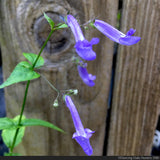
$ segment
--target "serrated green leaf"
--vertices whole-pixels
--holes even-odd
[[[4,118],[0,118],[0,130],[6,129],[13,128],[15,127],[14,123],[10,118],[6,117]]]
[[[49,17],[44,13],[44,16],[46,20],[47,20],[50,25],[51,29],[55,28],[54,27],[54,23],[55,24],[51,18]]]
[[[41,126],[48,127],[61,132],[65,132],[63,130],[49,122],[43,120],[37,119],[25,119],[21,121],[21,125],[24,126]]]
[[[24,81],[26,81],[38,78],[39,76],[40,78],[40,75],[34,71],[33,72],[31,64],[27,63],[29,62],[23,61],[18,64],[17,65],[14,69],[10,76],[9,77],[4,83],[0,85],[0,88],[4,88],[5,87],[13,84],[16,83]]]
[[[16,129],[5,129],[2,131],[2,135],[3,141],[6,145],[7,147],[11,148],[13,141],[16,131]],[[21,127],[20,129],[19,127],[19,131],[16,139],[15,146],[17,146],[20,142],[21,144],[22,139],[24,135],[25,129],[25,127]],[[19,115],[17,116],[13,119],[13,121],[15,124],[16,126],[18,123],[20,115],[19,117]],[[23,116],[22,119],[23,120],[26,118]]]
[[[23,53],[24,57],[30,62],[31,62],[32,66],[33,65],[38,56],[37,54],[31,53]],[[44,65],[44,60],[42,56],[40,56],[35,66],[35,68],[38,68]]]

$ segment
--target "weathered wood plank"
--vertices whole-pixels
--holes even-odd
[[[94,155],[102,155],[105,130],[105,124],[107,109],[107,102],[110,80],[110,73],[112,64],[113,48],[113,42],[105,37],[97,31],[92,29],[85,35],[89,41],[93,37],[99,37],[101,40],[99,44],[93,47],[97,54],[97,60],[88,63],[88,71],[97,76],[95,87],[91,88],[84,85],[78,75],[75,65],[70,62],[73,55],[76,55],[74,48],[74,39],[72,35],[69,31],[55,32],[46,49],[42,55],[45,59],[46,66],[39,71],[46,76],[48,80],[54,84],[59,89],[66,89],[75,88],[79,89],[79,96],[75,97],[74,100],[85,128],[86,127],[96,131],[96,132],[91,139],[91,144],[93,147]],[[48,12],[55,22],[61,21],[60,15],[66,15],[68,11],[72,14],[77,16],[81,24],[93,18],[97,17],[102,19],[115,26],[118,1],[116,0],[102,0],[98,1],[90,0],[83,0],[79,1],[69,0],[34,0],[36,1],[25,0],[21,1],[17,0],[14,1],[6,0],[0,2],[1,9],[0,10],[1,19],[0,24],[1,31],[0,38],[2,50],[4,78],[5,80],[19,61],[23,59],[22,52],[29,52],[38,53],[39,50],[44,40],[49,33],[49,27],[46,21],[43,19],[42,12]],[[72,139],[72,135],[75,131],[69,111],[62,101],[59,102],[60,107],[56,109],[52,108],[53,101],[56,97],[56,93],[46,84],[43,79],[33,80],[29,89],[29,93],[25,110],[26,117],[39,118],[52,122],[67,132],[65,135],[55,131],[41,127],[28,127],[22,144],[17,147],[16,152],[20,152],[25,155],[84,155],[84,153],[77,143]],[[12,117],[20,113],[20,105],[21,107],[24,91],[25,83],[22,83],[5,88],[6,101],[7,107],[7,116]]]
[[[142,40],[137,44],[133,46],[119,46],[119,51],[117,60],[116,71],[115,84],[114,89],[110,128],[108,150],[108,155],[150,155],[151,151],[154,132],[156,126],[158,115],[158,107],[160,103],[159,99],[160,93],[160,69],[159,71],[160,62],[160,1],[156,0],[123,0],[123,6],[122,25],[121,29],[124,33],[131,28],[136,28],[136,35],[141,36]]]

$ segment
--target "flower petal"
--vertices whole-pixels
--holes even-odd
[[[94,133],[96,132],[91,130],[87,128],[85,129],[84,129],[86,133],[88,138],[90,138],[91,137],[93,133]]]
[[[69,108],[73,121],[77,134],[80,135],[85,136],[86,135],[84,129],[83,125],[80,118],[77,110],[71,98],[71,97],[66,95],[65,98],[65,102],[67,107]]]
[[[94,45],[99,43],[99,38],[92,38],[92,40],[90,42],[91,45]]]
[[[137,31],[132,28],[128,31],[126,35],[115,28],[107,23],[100,20],[95,20],[94,26],[101,32],[109,38],[114,41],[123,45],[132,45],[136,43],[142,39],[140,37],[132,36],[135,32],[135,31]]]
[[[75,46],[77,54],[82,58],[89,61],[92,60],[96,59],[96,54],[92,49],[92,45],[86,40],[82,41],[78,41]]]
[[[90,146],[89,138],[81,136],[77,136],[76,133],[74,133],[72,138],[73,138],[78,142],[76,143],[80,143],[79,144],[87,155],[89,155],[89,156],[93,154],[93,150],[91,144]]]
[[[140,37],[132,36],[126,36],[124,37],[119,39],[119,43],[123,45],[131,45],[135,44],[141,40],[141,38]]]
[[[68,15],[67,18],[67,23],[68,25],[71,29],[74,35],[76,42],[76,46],[75,44],[76,51],[80,57],[86,60],[91,61],[89,60],[94,60],[96,58],[96,54],[92,49],[92,45],[99,43],[99,39],[97,38],[91,38],[93,39],[89,42],[85,39],[81,29],[77,21],[72,15]]]
[[[101,32],[109,38],[114,41],[118,43],[119,42],[119,38],[122,37],[123,37],[126,35],[124,34],[112,26],[105,22],[100,20],[95,20],[94,26]]]
[[[91,75],[93,74],[88,74],[88,73],[87,69],[83,67],[78,65],[77,67],[79,74],[79,75],[85,84],[91,87],[95,85],[94,81],[92,81],[96,79],[96,76]]]
[[[72,138],[76,140],[82,148],[87,155],[91,155],[93,152],[93,150],[90,144],[89,139],[89,138],[93,135],[91,134],[95,132],[91,130],[87,128],[88,129],[84,129],[84,128],[80,119],[79,115],[75,106],[70,96],[66,95],[65,96],[65,102],[71,113],[74,124],[76,131],[73,135]]]
[[[72,15],[68,15],[67,18],[67,23],[68,25],[71,29],[74,35],[76,42],[79,41],[83,41],[85,39],[81,29],[77,21]]]
[[[126,36],[130,36],[133,35],[136,31],[136,29],[135,31],[132,27],[126,34]]]

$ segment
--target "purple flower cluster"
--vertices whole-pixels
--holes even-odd
[[[76,51],[79,56],[83,59],[88,61],[95,60],[96,58],[96,54],[92,49],[92,45],[98,44],[99,42],[99,38],[91,38],[93,39],[89,42],[90,41],[86,40],[79,25],[77,21],[72,15],[68,15],[67,18],[67,23],[68,25],[71,29],[74,35],[76,43],[75,46]],[[121,32],[112,26],[105,22],[101,20],[97,20],[97,18],[94,22],[94,26],[101,32],[109,38],[115,42],[116,42],[122,45],[131,45],[135,44],[140,41],[141,38],[140,37],[132,36],[135,32],[135,31],[137,31],[132,28],[125,34]],[[96,78],[96,76],[92,76],[92,74],[88,74],[87,68],[82,66],[78,66],[78,71],[80,76],[84,83],[88,85],[89,87],[93,87],[95,85],[94,81]]]
[[[72,15],[68,15],[67,18],[67,23],[68,25],[71,29],[74,35],[76,43],[75,46],[76,51],[79,56],[83,59],[88,61],[95,60],[96,58],[96,54],[92,49],[92,45],[98,44],[100,39],[96,38],[91,38],[93,39],[89,42],[88,40],[86,40],[79,25],[77,21]],[[93,150],[90,144],[89,139],[92,135],[95,132],[87,128],[85,130],[84,128],[76,108],[70,96],[66,95],[65,96],[65,101],[66,105],[69,109],[70,110],[73,121],[76,131],[73,135],[73,137],[72,138],[76,140],[82,148],[87,155],[92,155],[93,151]],[[95,20],[93,24],[98,30],[113,41],[118,43],[122,45],[131,45],[135,44],[140,41],[141,37],[131,36],[136,32],[134,31],[137,31],[132,28],[125,34],[121,32],[112,26],[105,22],[100,20]],[[87,68],[87,63],[83,63],[83,60],[81,65],[79,63],[77,67],[79,75],[85,84],[89,86],[89,87],[93,87],[95,85],[94,81],[96,78],[96,76],[88,73]]]

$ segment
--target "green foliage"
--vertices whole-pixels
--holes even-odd
[[[31,53],[23,53],[24,57],[33,65],[38,56],[37,54]],[[43,57],[40,56],[34,68],[38,68],[44,65],[44,61]]]
[[[41,126],[48,127],[61,132],[65,132],[64,131],[51,123],[48,122],[43,120],[37,119],[25,119],[21,121],[21,125],[24,126]]]
[[[44,16],[45,18],[48,22],[50,25],[52,31],[53,29],[55,24],[51,18],[49,17],[44,13]]]
[[[4,156],[21,156],[21,154],[17,153],[6,153],[5,151]]]
[[[90,22],[89,24],[92,28],[96,29],[95,25],[94,27],[94,22]]]
[[[2,136],[4,144],[5,143],[7,147],[11,148],[15,134],[17,129],[15,128],[11,128],[9,129],[4,129],[2,132]],[[16,146],[20,143],[21,143],[22,139],[24,135],[25,129],[25,127],[20,127],[19,130],[15,143],[15,147]],[[13,123],[16,125],[18,125],[19,117],[20,117],[19,115],[17,116],[13,119]],[[23,116],[22,119],[23,120],[26,118]]]
[[[48,22],[50,24],[51,30],[57,30],[65,28],[68,28],[68,25],[64,23],[60,23],[55,26],[55,24],[51,18],[49,17],[44,13],[44,16],[45,18]]]
[[[39,76],[40,78],[40,75],[34,71],[33,72],[32,65],[25,61],[23,61],[18,64],[17,65],[14,69],[13,71],[9,77],[4,83],[0,85],[0,88],[4,88],[5,87],[13,84],[16,83],[24,81],[26,81],[38,78]]]
[[[53,129],[64,133],[64,131],[58,127],[54,125],[53,124],[43,120],[37,119],[26,119],[25,116],[22,116],[21,124],[18,126],[20,116],[19,115],[12,119],[6,117],[4,118],[0,118],[0,129],[4,131],[2,131],[2,136],[3,140],[7,147],[11,148],[13,141],[17,128],[19,128],[19,131],[16,139],[15,146],[17,146],[20,142],[21,144],[22,139],[24,135],[25,129],[25,127],[30,126],[41,126],[48,127]]]
[[[59,29],[68,28],[68,25],[64,23],[60,23],[56,25],[55,29]]]
[[[0,130],[7,129],[15,127],[13,120],[10,119],[6,117],[4,118],[0,118]]]

